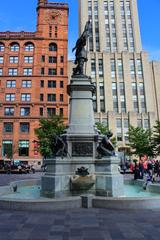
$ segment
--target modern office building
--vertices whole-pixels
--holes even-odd
[[[53,114],[60,114],[64,116],[64,120],[68,118],[68,98],[67,93],[68,75],[67,71],[68,45],[68,5],[63,3],[55,3],[44,0],[39,0],[37,7],[37,27],[35,32],[0,32],[0,159],[6,160],[10,158],[19,161],[25,161],[31,163],[35,161],[41,163],[42,159],[37,150],[37,141],[34,131],[39,125],[39,119],[48,117]]]
[[[123,148],[128,139],[128,135],[127,135],[129,124],[146,128],[152,127],[154,124],[156,119],[159,119],[160,103],[160,88],[159,84],[160,74],[160,64],[157,62],[150,63],[148,59],[148,54],[142,50],[141,38],[140,34],[137,4],[137,0],[79,0],[79,30],[81,34],[88,19],[91,21],[90,36],[88,46],[88,60],[86,70],[87,75],[91,75],[93,81],[97,88],[97,92],[94,97],[94,101],[95,119],[106,124],[113,132],[117,137],[120,147]]]

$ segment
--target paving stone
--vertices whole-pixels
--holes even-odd
[[[73,209],[71,210],[56,210],[52,212],[36,212],[18,211],[0,210],[0,240],[160,240],[160,226],[159,222],[160,216],[160,210],[130,210],[128,211],[124,210],[102,209]],[[2,183],[7,183],[13,179],[15,180],[20,179],[26,179],[26,176],[16,176],[9,178],[11,176],[5,176],[1,182],[1,174],[0,176],[0,186]]]

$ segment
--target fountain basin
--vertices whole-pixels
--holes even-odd
[[[37,180],[25,180],[21,181],[13,182],[8,186],[4,187],[0,187],[0,208],[3,209],[26,210],[43,211],[50,211],[58,209],[66,209],[86,207],[103,208],[128,209],[156,209],[160,208],[160,184],[149,184],[147,191],[143,191],[142,184],[143,186],[143,181],[127,181],[125,185],[125,196],[117,198],[113,197],[101,197],[88,194],[83,195],[79,196],[71,196],[60,198],[56,198],[52,199],[43,197],[40,196],[41,180]],[[17,193],[13,193],[12,185],[17,185]],[[90,202],[90,205],[86,204],[86,201]],[[85,198],[85,204],[83,203]]]

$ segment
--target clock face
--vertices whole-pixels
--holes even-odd
[[[58,11],[53,10],[51,11],[47,11],[45,19],[47,23],[52,24],[57,24],[61,22],[61,17],[62,19],[61,13]]]

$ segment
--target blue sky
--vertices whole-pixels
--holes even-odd
[[[20,30],[29,31],[35,31],[36,25],[36,10],[37,0],[11,0],[3,1],[1,0],[0,17],[0,31],[8,31],[6,30],[15,31],[22,31]],[[138,0],[139,15],[142,41],[143,49],[148,51],[150,55],[150,59],[160,60],[160,0]],[[69,20],[69,49],[71,50],[75,42],[78,35],[78,0],[56,0],[62,2],[68,2],[70,7]],[[68,52],[71,53],[71,51]]]

